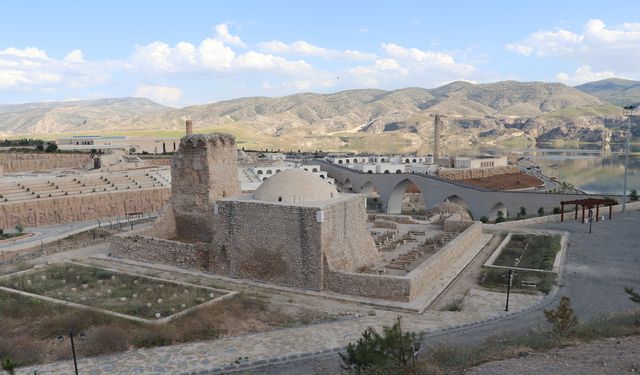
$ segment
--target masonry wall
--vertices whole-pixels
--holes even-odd
[[[325,277],[325,289],[331,291],[343,294],[398,301],[409,302],[411,291],[411,283],[409,279],[405,277],[356,273],[334,272],[328,271]]]
[[[170,188],[155,188],[151,189],[98,193],[35,199],[27,201],[0,203],[0,228],[12,228],[19,222],[26,226],[39,226],[89,220],[108,217],[123,216],[127,213],[136,212],[154,212],[160,210],[168,200],[170,192]]]
[[[516,166],[496,166],[498,167],[481,168],[459,169],[454,169],[442,170],[438,172],[438,177],[454,180],[461,180],[465,179],[489,177],[497,175],[517,173],[521,170]]]
[[[7,152],[0,152],[0,170],[4,169],[4,173],[10,173],[30,171],[39,171],[57,168],[67,168],[84,166],[87,162],[89,158],[88,154],[42,153],[29,153]]]
[[[143,262],[164,264],[189,269],[208,270],[208,256],[210,249],[208,245],[202,244],[194,244],[161,239],[136,234],[130,235],[125,234],[123,235],[118,234],[113,236],[111,240],[111,255],[117,257],[130,259]]]
[[[321,223],[316,223],[316,213],[319,208],[270,204],[256,201],[218,200],[218,215],[214,215],[219,224],[215,231],[214,245],[217,250],[211,253],[210,263],[211,271],[237,277],[263,281],[286,286],[315,290],[322,290]]]
[[[217,134],[195,134],[186,136],[181,139],[178,151],[171,159],[172,193],[171,200],[175,217],[177,238],[209,242],[213,238],[211,217],[214,201],[221,198],[240,194],[240,187],[237,172],[237,152],[235,144],[235,138],[229,135]]]
[[[366,266],[371,266],[381,261],[381,257],[367,227],[366,198],[361,195],[354,195],[323,207],[323,216],[321,244],[325,261],[331,271],[354,272]]]

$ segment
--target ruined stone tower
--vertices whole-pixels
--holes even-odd
[[[182,138],[178,150],[171,160],[172,193],[171,203],[175,220],[176,237],[185,240],[210,242],[212,237],[214,202],[221,198],[239,195],[241,191],[237,171],[237,153],[234,136],[223,134],[191,134]]]
[[[185,135],[192,135],[193,133],[193,124],[192,120],[186,120],[185,127],[186,127],[185,131]]]

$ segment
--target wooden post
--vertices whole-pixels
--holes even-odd
[[[609,220],[613,219],[612,218],[612,206],[610,203],[609,208]]]
[[[564,217],[564,203],[561,202],[561,222],[563,221]]]
[[[585,207],[584,205],[580,206],[582,207],[582,223],[586,222],[585,221],[584,218],[585,220]]]
[[[575,215],[574,219],[577,220],[578,216],[578,212],[577,210],[578,206],[576,203],[575,208]]]
[[[600,203],[596,204],[596,222],[600,221],[599,220],[599,204]]]

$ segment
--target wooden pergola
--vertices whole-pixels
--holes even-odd
[[[585,210],[589,211],[589,214],[591,214],[591,210],[595,207],[596,211],[595,216],[595,220],[598,221],[599,219],[599,208],[601,204],[604,207],[609,206],[609,221],[612,217],[612,206],[618,203],[614,199],[591,198],[587,198],[585,199],[580,199],[568,201],[561,201],[561,221],[564,221],[564,205],[575,205],[575,215],[574,219],[578,220],[578,206],[581,206],[582,210],[582,223],[585,219]]]

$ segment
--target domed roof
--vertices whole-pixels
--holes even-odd
[[[426,216],[429,218],[439,215],[442,219],[450,216],[456,214],[460,215],[460,220],[465,221],[473,221],[468,211],[462,206],[458,204],[451,202],[443,202],[438,204],[429,210],[428,211]]]
[[[331,185],[316,175],[300,169],[288,169],[274,175],[263,182],[254,193],[254,199],[269,202],[294,203],[317,202],[330,200],[338,196],[338,192],[335,187]]]

